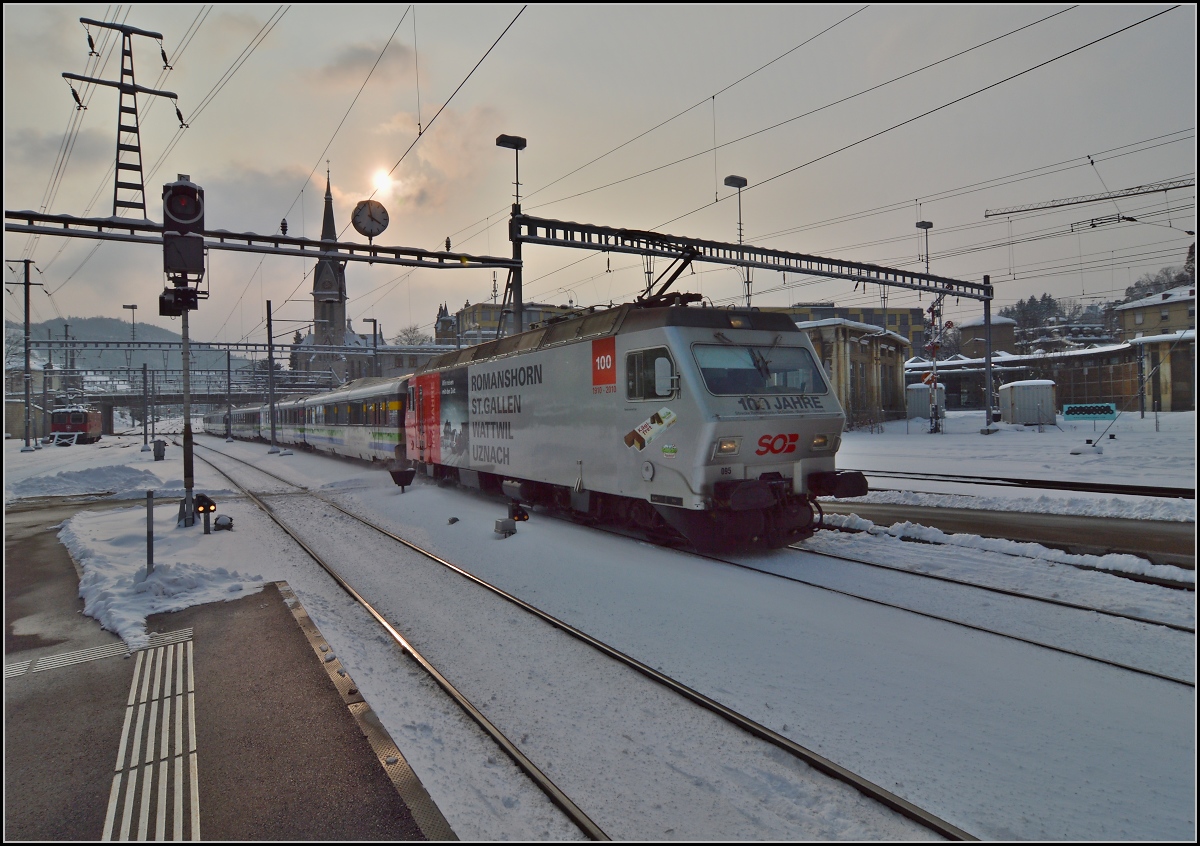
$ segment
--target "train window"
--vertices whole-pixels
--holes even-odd
[[[708,391],[716,395],[787,394],[823,394],[828,390],[817,366],[808,350],[804,348],[766,345],[696,345],[692,349]]]
[[[675,367],[667,348],[654,348],[629,353],[626,357],[626,370],[627,398],[633,400],[660,400],[673,395],[675,391],[674,380]]]

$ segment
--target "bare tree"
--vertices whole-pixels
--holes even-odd
[[[4,339],[4,367],[6,371],[12,369],[23,369],[24,339],[23,331],[15,330],[11,331],[6,328]]]
[[[1189,248],[1184,266],[1165,267],[1154,273],[1148,273],[1139,278],[1136,282],[1125,290],[1126,300],[1131,301],[1153,295],[1175,287],[1195,284],[1195,247],[1194,242]]]
[[[422,331],[419,325],[413,324],[403,329],[394,338],[391,343],[397,345],[418,345],[431,343],[434,338]]]

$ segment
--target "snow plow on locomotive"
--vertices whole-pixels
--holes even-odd
[[[863,475],[834,469],[845,416],[822,371],[808,337],[784,314],[698,307],[669,303],[634,303],[563,320],[436,358],[408,379],[403,457],[431,475],[487,490],[514,485],[522,502],[565,509],[598,522],[623,524],[660,536],[677,535],[701,549],[776,548],[811,536],[817,527],[817,496],[860,496],[867,490]]]
[[[51,413],[50,437],[56,445],[90,444],[100,440],[102,435],[102,417],[100,411],[81,405],[70,405],[54,409]]]

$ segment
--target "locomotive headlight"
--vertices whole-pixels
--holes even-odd
[[[724,457],[739,455],[741,437],[720,438],[714,446],[713,453],[713,457]]]
[[[815,435],[812,440],[812,449],[817,450],[828,449],[830,442],[828,435],[820,434],[822,435]]]

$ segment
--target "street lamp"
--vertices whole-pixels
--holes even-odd
[[[933,226],[932,222],[923,220],[916,222],[916,228],[923,229],[925,232],[925,257],[926,273],[928,276],[929,270],[929,259],[928,236],[929,229]]]
[[[136,330],[135,326],[136,322],[136,309],[139,307],[135,304],[127,304],[122,306],[123,309],[131,310],[131,341],[136,341]]]
[[[121,307],[124,309],[131,310],[131,343],[136,340],[136,320],[135,320],[137,304],[128,304]],[[133,350],[131,349],[127,356],[127,380],[132,387],[132,360]]]
[[[738,241],[740,246],[743,242],[743,233],[741,199],[741,190],[748,185],[746,178],[736,175],[728,175],[724,181],[724,186],[737,188],[738,204]],[[745,294],[745,304],[748,309],[751,304],[751,269],[747,267],[742,269],[745,274],[744,282]]]
[[[936,433],[945,429],[940,429],[939,420],[939,408],[937,404],[938,390],[937,365],[937,353],[940,340],[940,310],[941,296],[939,296],[930,307],[929,351],[932,357],[930,392],[930,433]],[[926,275],[929,275],[929,260],[928,233],[933,224],[929,221],[916,221],[915,227],[925,231],[925,257]]]
[[[373,343],[372,376],[378,376],[378,360],[377,356],[378,352],[378,328],[376,319],[372,318],[363,318],[364,322],[371,322],[373,329]]]
[[[512,207],[512,217],[510,221],[510,238],[512,242],[512,254],[515,264],[511,272],[510,283],[513,300],[513,310],[516,334],[523,332],[523,295],[522,286],[523,282],[521,258],[521,242],[515,238],[515,228],[511,222],[521,215],[519,193],[519,151],[525,149],[527,142],[524,137],[501,134],[496,139],[496,146],[514,150],[515,162],[515,201]]]
[[[501,134],[496,139],[496,145],[503,148],[514,149],[516,169],[515,193],[516,203],[519,206],[519,151],[524,149],[527,145],[527,141],[524,137]]]

